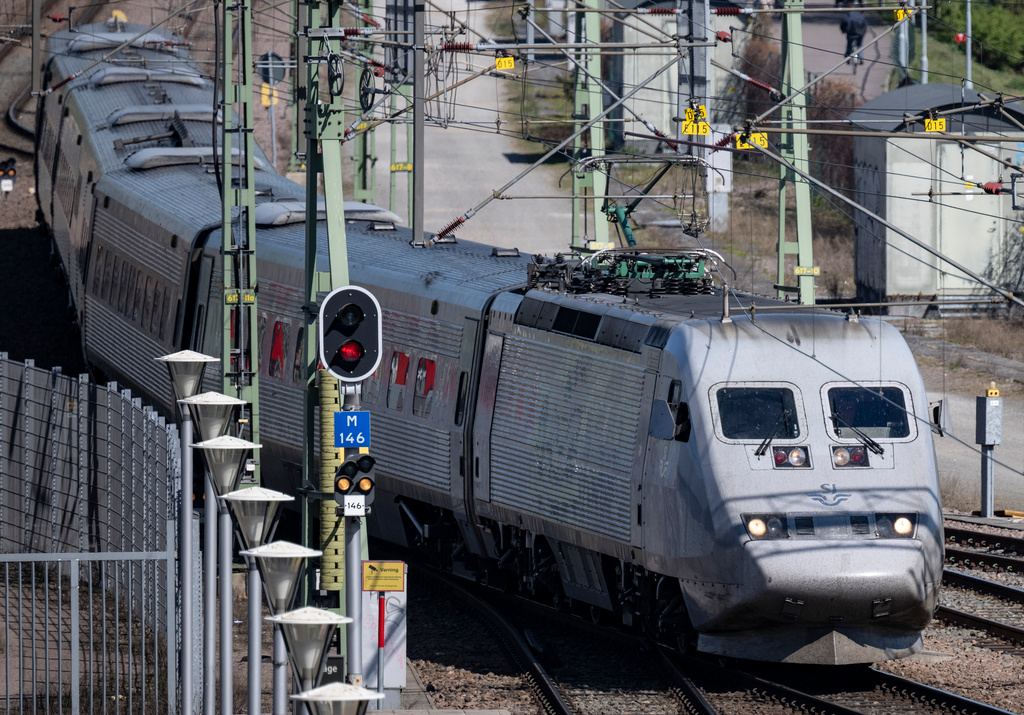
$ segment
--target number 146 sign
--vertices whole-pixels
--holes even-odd
[[[370,413],[365,411],[339,411],[335,413],[334,425],[335,443],[335,448],[352,447],[370,447]]]

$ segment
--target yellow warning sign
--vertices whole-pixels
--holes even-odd
[[[362,591],[404,591],[405,564],[401,561],[362,561]]]

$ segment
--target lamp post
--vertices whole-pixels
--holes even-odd
[[[294,598],[305,559],[321,555],[322,551],[310,549],[285,541],[277,541],[240,552],[259,562],[265,592],[273,615],[288,611]],[[280,623],[274,623],[273,678],[273,715],[285,715],[287,708],[287,652]]]
[[[245,546],[249,549],[262,546],[269,535],[275,522],[281,502],[292,501],[293,497],[271,490],[259,487],[249,487],[228,493],[222,497],[232,508]],[[256,560],[243,550],[242,555],[247,555],[249,596],[247,633],[248,643],[248,712],[261,713],[261,668],[262,656],[261,633],[261,612],[262,592],[260,575]]]
[[[182,611],[182,645],[180,653],[180,669],[182,682],[180,711],[185,715],[193,715],[193,626],[192,543],[193,454],[192,449],[192,422],[189,410],[179,405],[177,412],[180,427],[181,471],[178,548]],[[208,364],[220,360],[189,350],[184,350],[155,359],[164,362],[168,369],[176,402],[196,395],[201,387],[202,379]]]
[[[351,618],[341,616],[331,611],[309,607],[270,617],[265,620],[280,625],[283,633],[296,679],[298,680],[302,691],[310,690],[315,686],[323,667],[328,645],[336,629],[339,625],[353,622]]]
[[[208,471],[205,488],[204,581],[204,715],[213,715],[216,708],[216,637],[218,560],[217,555],[218,491],[213,478],[215,468],[217,479],[223,482],[229,478],[221,464],[213,465],[210,458],[212,452],[207,452]],[[231,713],[231,624],[230,563],[231,557],[230,518],[225,507],[221,511],[220,528],[223,533],[219,571],[222,576],[221,601],[222,635],[226,626],[227,638],[221,641],[221,673],[222,711]],[[235,410],[246,402],[220,393],[206,392],[179,401],[187,405],[201,439],[208,441],[225,436]]]
[[[366,711],[370,700],[381,699],[383,695],[349,683],[332,683],[292,696],[293,700],[307,703],[314,715],[363,715]]]

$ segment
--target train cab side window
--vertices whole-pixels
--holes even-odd
[[[468,386],[468,372],[461,372],[459,378],[458,390],[456,406],[455,423],[457,426],[461,426],[465,413],[465,408]]]
[[[414,398],[413,411],[415,415],[423,417],[429,416],[434,400],[434,387],[436,364],[434,360],[424,358],[420,358],[417,366],[414,389]]]
[[[387,401],[388,408],[398,411],[403,410],[409,363],[409,355],[395,350],[392,355]]]
[[[272,334],[269,359],[268,372],[269,376],[282,379],[285,379],[284,368],[285,345],[288,344],[290,336],[290,324],[281,320],[276,320],[274,326]]]
[[[851,386],[829,388],[828,393],[829,428],[836,438],[859,440],[864,436],[876,439],[900,439],[911,435],[903,390],[895,386],[870,388]]]
[[[801,434],[793,391],[788,388],[764,386],[766,387],[721,388],[717,392],[717,403],[723,437],[727,439],[759,441],[767,439],[797,439]]]
[[[672,380],[670,384],[668,399],[668,405],[673,415],[674,421],[673,439],[676,441],[687,442],[690,436],[691,426],[689,411],[687,403],[682,402],[682,388],[681,381],[677,380]]]

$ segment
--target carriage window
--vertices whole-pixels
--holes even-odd
[[[717,401],[723,436],[728,439],[747,440],[763,440],[769,437],[777,439],[794,439],[800,436],[800,431],[793,390],[781,387],[757,387],[753,388],[723,388],[717,391]]]
[[[145,330],[150,324],[154,285],[152,277],[147,275],[145,282],[143,301],[143,307],[141,319],[141,325]]]
[[[292,377],[293,383],[300,384],[304,377],[302,369],[302,355],[304,331],[304,327],[299,326],[296,339],[293,366]]]
[[[111,288],[109,296],[109,304],[113,307],[117,299],[117,295],[120,283],[121,271],[121,262],[117,255],[114,255],[113,260],[113,270],[110,284]],[[105,287],[104,292],[104,297],[108,298]]]
[[[435,360],[420,358],[417,365],[414,389],[414,402],[413,411],[416,415],[425,417],[429,415],[432,408],[435,373]]]
[[[391,384],[403,386],[406,385],[409,361],[409,355],[401,352],[395,351],[392,356],[391,375]]]
[[[157,281],[154,288],[153,301],[153,305],[149,329],[153,335],[157,335],[159,327],[161,306],[163,302],[163,285]]]
[[[283,321],[277,320],[274,325],[271,342],[270,351],[268,373],[270,377],[284,378],[284,367],[285,347],[288,343],[290,335],[290,324]]]
[[[263,360],[264,350],[263,346],[267,331],[267,315],[264,311],[258,314],[257,323],[257,356],[258,364],[262,366],[265,364]],[[237,319],[241,312],[236,312],[235,318]],[[231,322],[234,324],[234,320]]]
[[[862,439],[857,431],[870,438],[885,439],[895,439],[909,437],[910,431],[903,391],[897,387],[865,388],[864,387],[834,387],[827,391],[831,432],[838,438],[849,439]]]
[[[387,408],[402,412],[405,404],[405,389],[409,364],[409,355],[395,350],[392,356],[390,371],[390,381],[387,394]]]
[[[164,294],[164,298],[162,308],[160,315],[159,330],[159,337],[162,341],[165,337],[166,326],[169,315],[170,291],[165,289]]]

